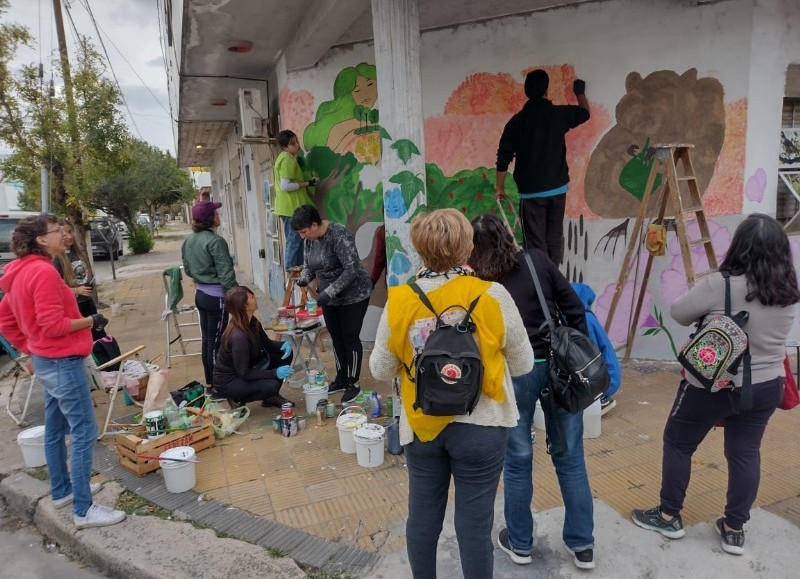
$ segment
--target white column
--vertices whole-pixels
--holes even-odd
[[[387,244],[387,280],[390,285],[402,284],[415,274],[421,263],[410,242],[408,220],[418,207],[425,204],[425,170],[420,69],[420,40],[418,0],[372,0],[372,12],[378,92],[379,122],[390,138],[383,137],[381,164]]]

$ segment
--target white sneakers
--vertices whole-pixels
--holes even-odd
[[[126,512],[118,510],[93,503],[89,508],[86,514],[83,516],[74,515],[74,522],[76,529],[81,529],[95,527],[110,526],[122,522],[126,517]]]
[[[56,509],[61,509],[73,503],[73,494],[70,494],[60,499],[53,499],[52,502]],[[98,493],[103,487],[103,483],[91,483],[90,486],[91,494],[94,495]]]

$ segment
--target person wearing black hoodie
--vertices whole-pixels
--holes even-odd
[[[590,117],[590,108],[585,93],[586,82],[577,78],[573,84],[573,90],[579,105],[555,105],[546,98],[550,79],[544,70],[538,69],[527,74],[525,82],[525,94],[529,99],[520,111],[511,118],[505,127],[498,146],[496,168],[496,187],[495,196],[500,202],[506,198],[504,184],[509,165],[516,156],[516,162],[513,176],[520,195],[519,217],[522,224],[525,249],[542,249],[557,265],[561,262],[564,212],[569,181],[569,173],[566,157],[565,135],[570,130],[586,122]]]

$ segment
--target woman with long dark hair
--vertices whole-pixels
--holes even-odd
[[[12,235],[11,248],[19,258],[6,265],[0,287],[6,293],[0,304],[0,331],[17,350],[30,354],[37,380],[43,386],[45,406],[45,434],[44,449],[48,470],[53,504],[57,509],[72,505],[75,528],[97,527],[117,524],[126,518],[126,513],[93,503],[92,495],[101,490],[102,484],[90,482],[92,474],[92,452],[98,432],[84,359],[92,352],[91,329],[102,330],[108,320],[101,315],[81,316],[73,291],[61,280],[51,261],[66,251],[65,235],[57,217],[48,213],[22,219]],[[65,438],[69,433],[72,437],[71,464],[67,469],[67,450]]]
[[[219,342],[227,321],[224,305],[224,296],[226,291],[237,285],[233,263],[227,243],[216,231],[220,224],[218,209],[222,206],[220,202],[202,201],[193,206],[191,211],[193,233],[186,238],[181,249],[182,261],[186,275],[194,280],[196,289],[195,302],[199,314],[201,330],[201,355],[206,384],[211,387],[216,354],[219,348]]]
[[[260,322],[254,315],[258,307],[253,291],[244,286],[236,286],[225,293],[225,308],[229,315],[228,325],[223,333],[214,371],[214,387],[218,395],[227,398],[233,407],[260,399],[264,407],[279,407],[287,401],[279,392],[284,379],[293,374],[291,366],[286,363],[292,353],[291,343],[279,342],[269,339]]]
[[[750,510],[757,494],[760,478],[760,445],[767,423],[783,398],[785,341],[795,320],[800,293],[787,235],[776,220],[764,214],[751,214],[737,228],[725,258],[719,267],[720,272],[702,279],[671,306],[671,315],[679,324],[688,325],[707,315],[725,313],[725,280],[722,272],[730,276],[731,312],[748,311],[749,317],[746,326],[751,357],[750,367],[752,400],[748,409],[736,388],[725,388],[715,392],[706,389],[689,373],[680,383],[676,398],[664,429],[660,504],[648,510],[633,510],[632,519],[637,525],[672,539],[681,538],[685,533],[680,515],[690,478],[693,453],[718,421],[724,420],[724,449],[728,467],[728,488],[724,516],[717,519],[713,525],[721,537],[721,548],[729,554],[743,555],[745,538],[743,526],[750,518]],[[741,368],[733,383],[740,386],[744,372]]]
[[[85,252],[74,236],[74,229],[71,223],[61,218],[60,222],[64,231],[66,251],[54,258],[53,262],[60,275],[75,296],[82,316],[90,316],[98,312],[93,296],[94,290],[94,280],[89,278],[89,271],[86,265],[88,261]]]
[[[550,385],[546,346],[538,330],[546,321],[525,258],[526,254],[531,259],[552,317],[557,318],[560,311],[570,326],[587,333],[584,304],[548,255],[537,249],[521,251],[507,227],[495,215],[483,214],[472,221],[474,247],[469,262],[479,277],[499,283],[508,291],[520,313],[535,359],[534,369],[524,375],[511,378],[520,417],[514,428],[510,429],[504,462],[504,503],[506,528],[499,530],[498,545],[516,564],[532,563],[533,519],[530,507],[533,493],[533,451],[530,440],[531,424],[536,404]],[[593,505],[583,449],[583,413],[572,414],[557,406],[555,414],[565,447],[560,436],[550,436],[549,452],[557,474],[565,509],[562,538],[577,568],[588,569],[594,568]]]

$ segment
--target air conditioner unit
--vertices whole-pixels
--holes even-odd
[[[263,120],[261,104],[261,94],[259,89],[255,88],[240,88],[238,91],[238,97],[237,101],[242,138],[264,138]]]

